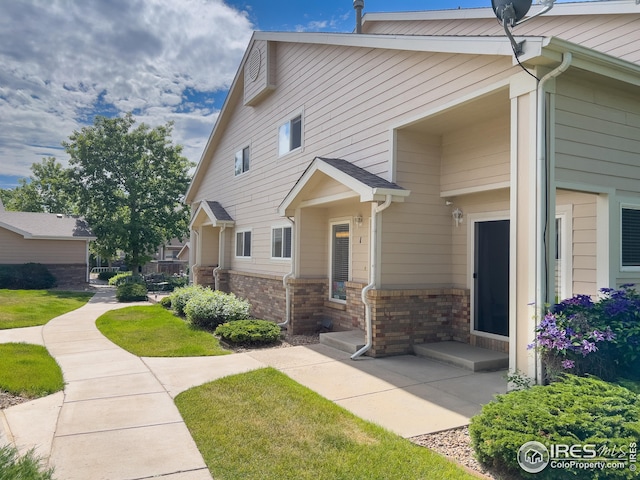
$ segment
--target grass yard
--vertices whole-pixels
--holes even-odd
[[[182,393],[176,397],[176,403],[213,477],[220,480],[241,479],[321,479],[325,480],[336,479],[400,480],[409,479],[472,479],[477,478],[443,457],[423,447],[418,446],[382,428],[359,418],[272,368],[267,368],[243,374],[226,377]]]
[[[62,390],[64,386],[62,371],[57,363],[43,346],[23,343],[2,343],[0,347],[0,389],[7,392],[29,398],[35,398],[45,396]]]
[[[223,355],[231,353],[221,347],[218,340],[210,333],[193,328],[185,321],[159,305],[150,306],[134,306],[110,311],[99,317],[96,321],[96,325],[103,335],[124,349],[138,356],[160,357],[207,356]]]
[[[86,292],[74,292],[43,290],[16,290],[0,289],[0,329],[5,329],[43,325],[53,318],[83,306],[94,294]]]
[[[40,459],[35,455],[34,450],[29,450],[24,456],[20,456],[17,449],[10,445],[0,446],[0,480],[53,480],[53,468],[46,469],[41,466]]]

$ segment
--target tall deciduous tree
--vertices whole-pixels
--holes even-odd
[[[159,246],[176,237],[183,238],[188,230],[189,212],[182,199],[189,183],[189,170],[191,163],[181,155],[182,147],[171,143],[172,123],[152,129],[144,124],[135,125],[135,121],[131,113],[121,118],[96,117],[93,125],[74,132],[63,145],[70,156],[71,177],[77,192],[80,213],[85,217],[98,239],[95,250],[106,257],[112,256],[118,248],[124,251],[126,264],[137,273],[139,267],[148,261]]]
[[[70,184],[69,171],[62,166],[54,157],[42,158],[41,163],[34,163],[31,167],[32,175],[27,179],[22,178],[18,180],[18,186],[13,189],[1,190],[0,195],[7,210],[30,212],[39,212],[71,214],[75,213],[75,202],[70,191]]]

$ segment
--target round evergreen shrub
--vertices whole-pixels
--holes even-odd
[[[275,343],[279,340],[281,334],[281,330],[279,326],[272,322],[264,320],[239,320],[222,324],[217,327],[214,333],[222,338],[222,339],[235,344],[260,345]]]
[[[170,309],[171,307],[171,298],[168,296],[161,298],[160,302],[159,302],[161,306],[167,309]]]
[[[98,279],[103,281],[107,281],[118,274],[118,272],[114,271],[102,271],[98,273]]]
[[[591,377],[579,377],[571,375],[547,386],[538,386],[497,396],[496,400],[484,406],[480,414],[472,418],[469,431],[473,446],[478,460],[489,467],[509,473],[506,478],[558,479],[565,478],[636,478],[629,469],[584,470],[548,467],[535,475],[524,472],[518,464],[518,451],[523,444],[532,441],[540,442],[548,449],[553,445],[594,445],[599,456],[611,458],[606,452],[629,452],[631,444],[637,443],[640,436],[640,397],[626,388]]]
[[[171,303],[171,307],[175,313],[181,316],[185,315],[184,309],[188,301],[193,297],[202,293],[206,290],[211,290],[198,285],[190,285],[187,286],[176,288],[169,296]]]
[[[233,293],[228,294],[223,292],[207,289],[189,299],[184,308],[187,319],[195,326],[210,330],[214,330],[219,325],[226,322],[238,320],[249,319],[250,307],[248,301],[237,298]]]
[[[108,280],[108,284],[116,287],[125,283],[129,282],[134,281],[131,270],[127,272],[118,272],[114,275]]]
[[[125,283],[118,286],[116,290],[116,297],[119,302],[123,302],[142,301],[147,300],[147,290],[144,284],[136,283]]]

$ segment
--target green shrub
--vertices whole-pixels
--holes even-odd
[[[109,279],[109,285],[116,286],[122,285],[122,284],[133,281],[134,278],[131,271],[126,272],[121,272],[117,273],[110,278]]]
[[[29,290],[42,289],[49,289],[56,285],[56,279],[43,264],[35,263],[26,263],[28,264],[6,265],[0,265],[0,288],[5,289],[25,289]]]
[[[537,441],[548,447],[559,444],[574,445],[594,444],[597,452],[603,452],[602,446],[618,453],[629,452],[630,444],[640,439],[640,398],[628,389],[591,377],[579,377],[571,375],[547,386],[538,386],[497,396],[496,400],[484,406],[481,413],[471,420],[469,432],[477,458],[484,464],[500,471],[504,470],[510,473],[506,478],[526,478],[547,479],[572,478],[605,478],[597,476],[604,473],[607,478],[635,478],[629,469],[609,469],[604,472],[594,471],[555,469],[548,466],[541,472],[534,475],[526,474],[518,465],[518,451],[525,442]]]
[[[175,313],[181,316],[185,315],[184,309],[187,303],[192,297],[201,293],[205,291],[205,288],[199,285],[192,285],[188,286],[177,288],[171,293],[169,297],[171,300],[171,307]]]
[[[168,296],[161,298],[160,302],[159,303],[161,306],[167,309],[170,309],[171,307],[171,298]]]
[[[10,445],[0,446],[0,479],[7,480],[53,480],[53,468],[43,469],[40,465],[40,460],[36,455],[33,449],[28,452],[20,458],[17,448]]]
[[[264,320],[237,320],[219,325],[214,332],[223,339],[231,343],[242,344],[257,345],[274,343],[279,340],[281,332],[280,327],[272,322]]]
[[[102,271],[98,273],[98,279],[103,281],[107,281],[118,274],[118,272],[116,271]]]
[[[116,299],[120,302],[143,301],[147,299],[147,290],[144,284],[136,283],[124,283],[118,286],[116,290]]]
[[[250,312],[250,304],[245,300],[239,299],[233,293],[229,294],[218,291],[213,291],[207,289],[192,297],[185,305],[184,311],[188,320],[195,326],[213,331],[220,324],[232,321],[248,319]]]

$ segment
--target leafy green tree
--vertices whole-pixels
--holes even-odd
[[[152,128],[143,123],[136,126],[132,114],[119,118],[96,117],[93,125],[74,132],[63,145],[70,156],[71,178],[75,188],[78,201],[79,212],[85,217],[98,239],[95,251],[106,257],[112,256],[118,248],[125,252],[125,261],[134,272],[149,260],[158,247],[175,237],[183,238],[188,232],[189,210],[181,201],[190,181],[189,170],[192,165],[185,157],[181,156],[182,147],[171,143],[172,123]]]
[[[28,179],[22,178],[18,180],[18,186],[13,189],[4,189],[0,191],[0,195],[6,210],[29,212],[39,212],[71,214],[76,212],[75,203],[71,190],[69,172],[54,157],[42,158],[41,163],[34,163],[31,167],[32,174]]]

